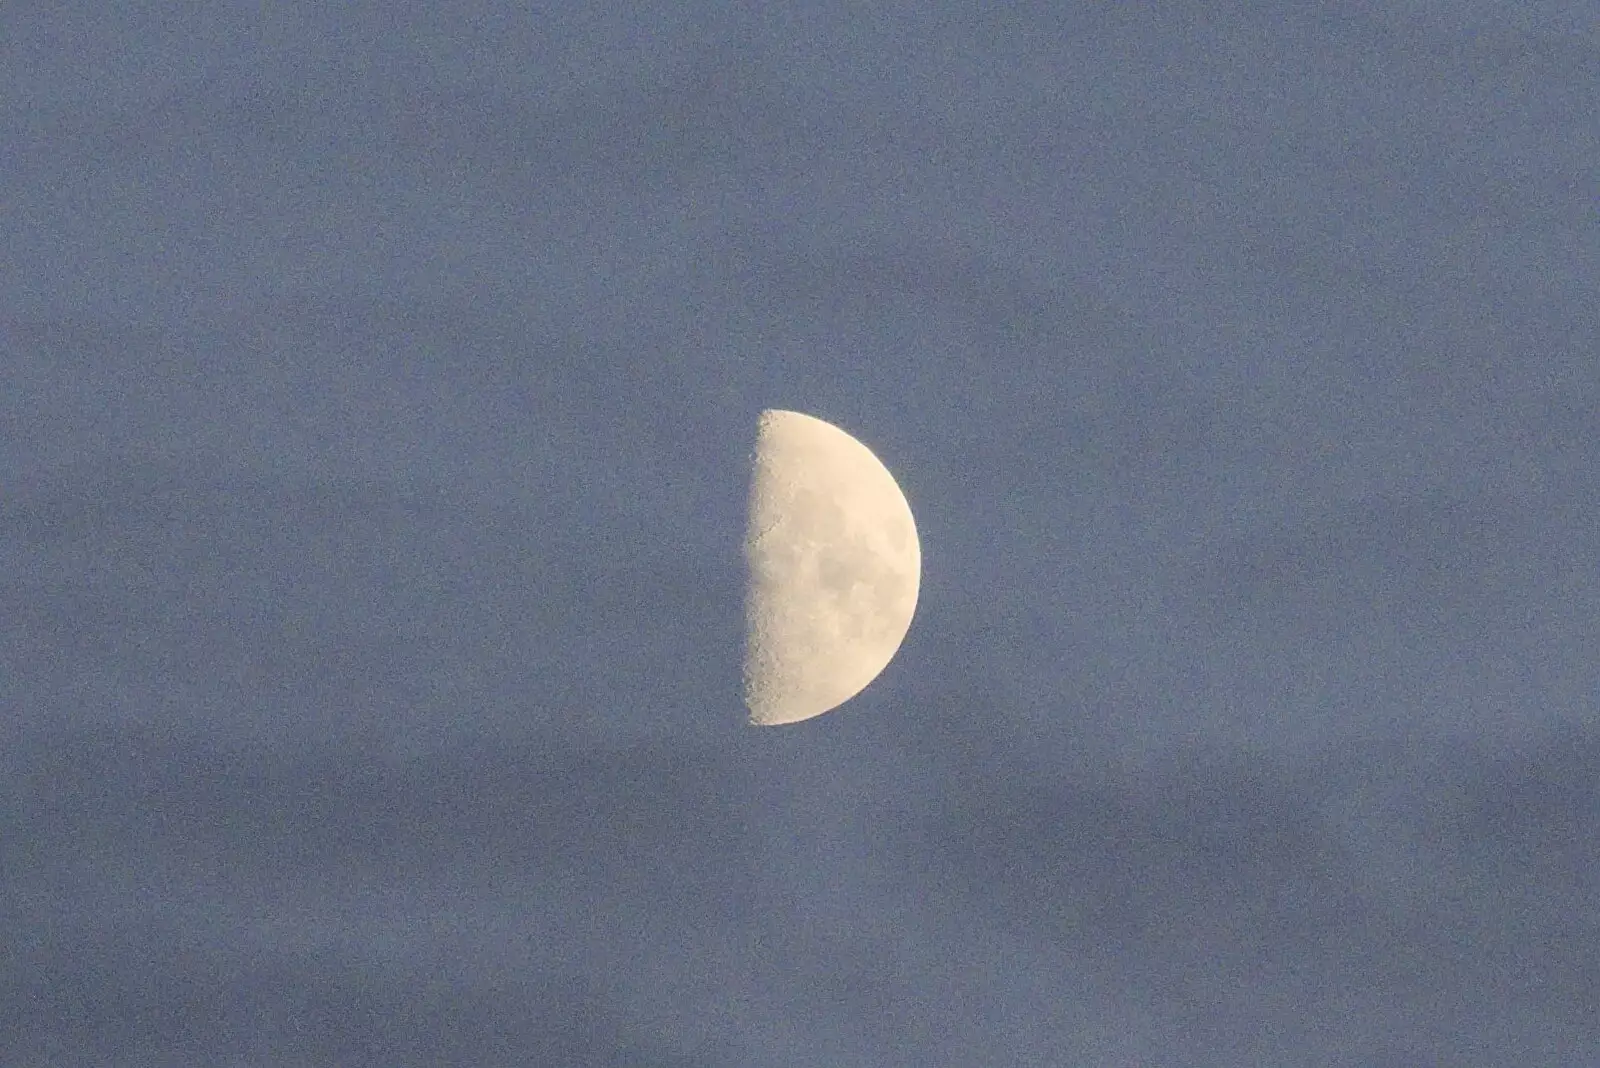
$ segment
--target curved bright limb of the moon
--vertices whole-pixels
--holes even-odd
[[[920,583],[920,545],[909,504],[889,471],[865,445],[831,424],[795,411],[767,410],[760,416],[751,482],[745,545],[747,572],[744,672],[745,696],[752,724],[774,725],[798,722],[827,712],[860,692],[889,664],[903,640],[914,615]]]

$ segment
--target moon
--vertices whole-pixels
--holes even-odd
[[[765,410],[759,419],[752,467],[744,551],[747,568],[744,691],[751,724],[767,726],[794,723],[826,713],[864,690],[892,660],[909,629],[919,596],[921,549],[909,502],[884,464],[861,442],[825,421],[795,411]]]

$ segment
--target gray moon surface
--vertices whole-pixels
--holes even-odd
[[[830,423],[798,412],[768,409],[760,415],[751,476],[745,543],[747,573],[744,690],[751,724],[784,725],[816,717],[844,703],[868,686],[892,660],[909,629],[918,600],[921,566],[920,544],[909,503],[888,469],[865,445]]]

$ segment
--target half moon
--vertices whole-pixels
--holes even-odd
[[[890,472],[864,444],[827,422],[794,411],[766,410],[760,416],[751,478],[745,548],[747,571],[744,670],[745,699],[753,725],[778,725],[802,721],[829,711],[862,691],[893,660],[915,613],[920,583],[920,546],[910,506]]]

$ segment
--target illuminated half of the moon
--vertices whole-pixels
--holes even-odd
[[[863,690],[891,661],[909,628],[916,607],[920,581],[920,546],[910,506],[889,471],[867,447],[830,423],[796,412],[770,409],[760,415],[751,480],[745,546],[747,571],[744,670],[745,699],[754,725],[779,725],[805,720],[831,710]]]

